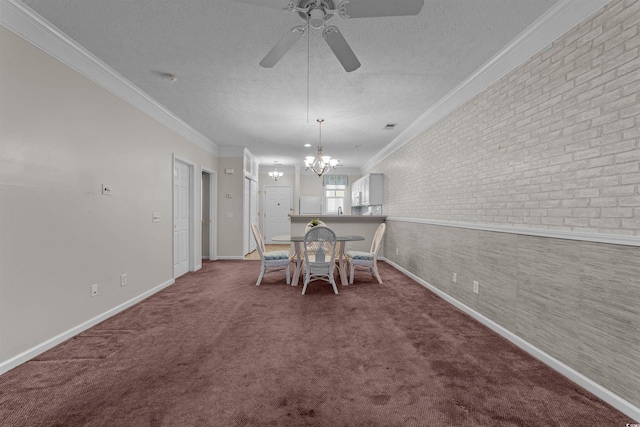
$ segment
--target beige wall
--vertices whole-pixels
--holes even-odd
[[[0,141],[0,364],[106,312],[172,279],[172,161],[174,155],[196,163],[195,176],[199,177],[201,167],[217,171],[217,161],[215,157],[6,29],[0,27]],[[112,186],[112,196],[101,196],[102,183]],[[99,284],[99,295],[91,298],[90,285]],[[161,213],[161,223],[152,223],[153,212]],[[128,274],[128,285],[120,287],[120,276]],[[200,179],[196,179],[195,194],[200,195]],[[196,221],[195,236],[200,236],[200,222]],[[199,265],[200,247],[197,243],[195,256]]]
[[[557,40],[550,49],[535,56],[381,162],[369,172],[384,173],[384,209],[388,226],[385,242],[385,257],[636,406],[640,405],[640,246],[597,243],[472,229],[484,226],[558,230],[599,235],[640,236],[640,2],[613,1],[606,9]],[[472,292],[473,279],[481,282],[479,295]],[[459,223],[460,228],[435,224],[443,221]],[[451,282],[454,271],[458,274],[458,283]]]

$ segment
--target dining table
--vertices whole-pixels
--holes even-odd
[[[294,245],[295,256],[293,260],[295,266],[291,286],[297,286],[302,268],[302,263],[304,260],[304,251],[303,249],[304,235],[277,235],[272,237],[272,241],[285,242],[290,242]],[[347,263],[345,257],[345,249],[347,242],[366,240],[363,236],[357,235],[339,235],[336,236],[338,255],[337,253],[338,267],[341,283],[344,287],[348,285],[347,268]]]

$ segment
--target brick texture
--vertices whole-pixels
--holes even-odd
[[[537,54],[384,160],[369,172],[384,173],[384,211],[385,215],[463,222],[640,236],[640,1],[612,1],[600,12],[555,41],[550,48]]]

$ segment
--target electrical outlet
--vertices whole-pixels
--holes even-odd
[[[452,277],[452,281],[455,283],[457,283],[457,273],[453,272]]]
[[[98,284],[93,284],[91,287],[91,296],[93,297],[98,295]]]
[[[479,293],[479,282],[474,280],[473,283],[473,292],[477,294]]]
[[[112,189],[110,185],[106,184],[102,184],[102,194],[105,195],[111,195],[112,193]]]
[[[121,286],[125,286],[127,283],[127,275],[126,273],[121,275],[121,280],[120,282]]]

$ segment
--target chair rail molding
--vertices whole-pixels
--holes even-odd
[[[387,216],[386,221],[389,222],[394,221],[401,222],[414,223],[479,230],[497,232],[553,238],[622,245],[640,247],[640,237],[628,235],[620,235],[579,232],[566,230],[543,229],[515,227],[503,225],[496,225],[476,223],[463,223],[413,218]]]

